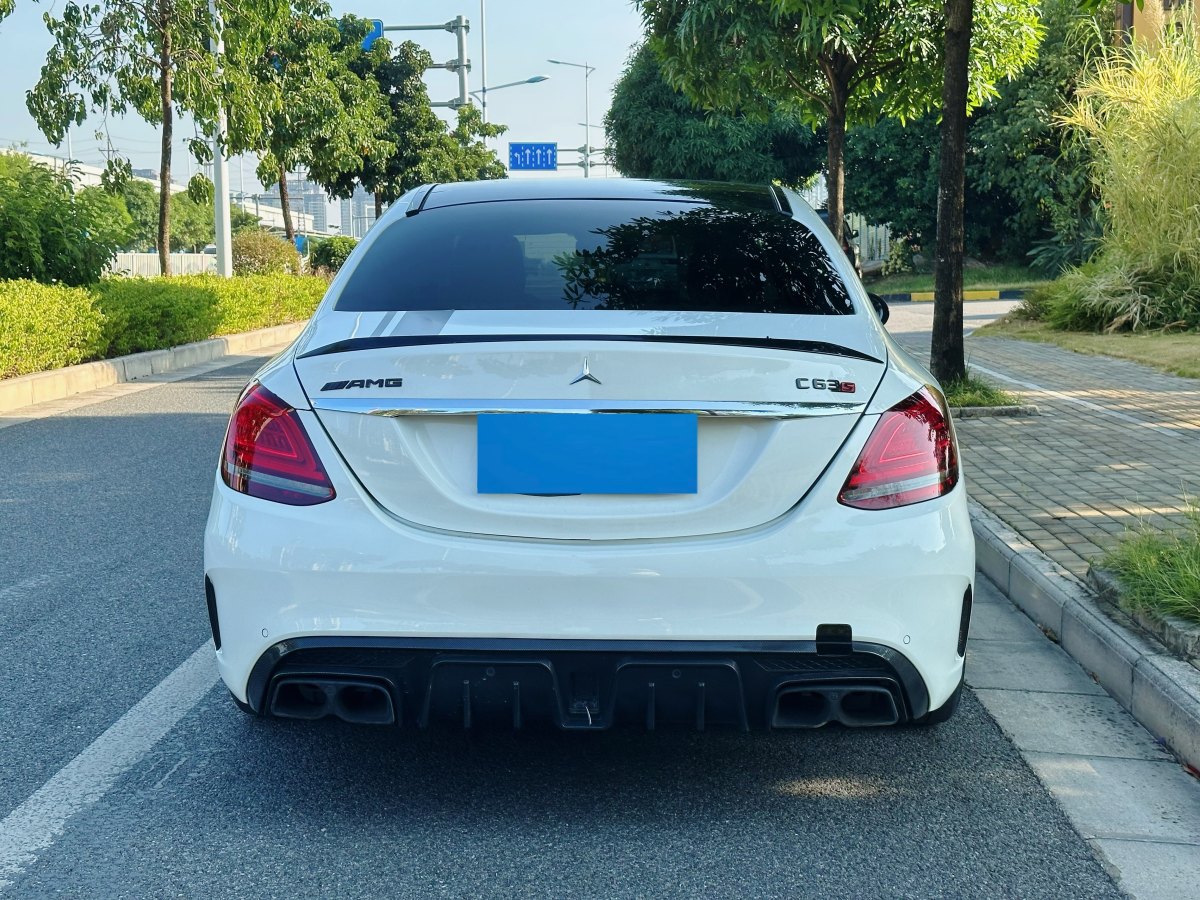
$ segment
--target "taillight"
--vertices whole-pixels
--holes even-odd
[[[224,482],[233,490],[256,497],[290,505],[314,505],[334,499],[335,491],[295,410],[259,384],[252,384],[243,394],[233,415],[227,432],[221,470]]]
[[[948,415],[942,405],[928,388],[924,388],[886,411],[877,422],[839,494],[838,502],[851,507],[874,510],[898,507],[933,499],[949,492],[956,485],[959,476],[956,446]]]

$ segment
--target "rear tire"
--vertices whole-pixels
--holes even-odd
[[[910,724],[915,727],[926,727],[943,723],[947,721],[952,717],[960,703],[965,683],[965,667],[963,675],[955,690],[942,706],[929,712],[921,718],[912,720]]]

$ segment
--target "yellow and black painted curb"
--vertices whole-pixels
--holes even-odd
[[[973,301],[1018,300],[1023,299],[1027,289],[1011,289],[1009,290],[964,290],[963,295],[964,301]],[[879,295],[888,303],[921,302],[931,302],[935,299],[933,290],[924,292],[900,293],[892,293]]]

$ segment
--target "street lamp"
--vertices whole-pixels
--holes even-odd
[[[588,80],[595,68],[585,64],[549,59],[549,63],[585,69],[585,151],[583,155],[583,169],[585,178],[590,177],[590,153],[591,149],[590,138],[590,108],[589,85]]]
[[[493,91],[516,86],[539,83],[548,80],[548,76],[538,75],[523,80],[515,81],[491,87],[483,87],[478,90],[469,92],[471,95],[479,98],[484,121],[486,122],[487,94]]]

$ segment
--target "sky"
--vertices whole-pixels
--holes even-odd
[[[507,158],[508,141],[555,141],[563,149],[584,144],[584,70],[547,63],[550,58],[595,66],[590,82],[591,123],[599,125],[609,106],[612,88],[641,32],[640,16],[629,0],[486,0],[487,80],[489,87],[542,74],[550,80],[488,93],[488,120],[508,125],[510,130],[497,141],[502,158]],[[41,18],[45,11],[61,12],[64,0],[17,0],[17,9],[0,27],[0,106],[0,146],[26,144],[30,152],[66,156],[66,144],[57,150],[48,143],[25,108],[25,92],[35,84],[52,40]],[[389,25],[431,24],[449,21],[462,13],[471,23],[467,49],[471,58],[470,91],[481,88],[481,0],[431,0],[424,2],[385,0],[332,0],[333,13],[380,19]],[[158,168],[158,131],[133,115],[107,123],[113,147],[137,168]],[[103,145],[94,134],[104,123],[94,118],[72,130],[72,156],[83,163],[103,165]],[[391,39],[412,39],[428,49],[439,64],[456,56],[455,35],[444,30],[388,34]],[[175,181],[183,183],[196,168],[182,141],[195,132],[190,119],[176,124]],[[457,75],[442,68],[425,73],[431,100],[448,100],[457,95]],[[254,159],[231,162],[231,190],[254,190]],[[593,128],[595,146],[603,145],[603,129]],[[564,177],[581,175],[573,168],[562,171]],[[562,153],[563,162],[578,155]]]

